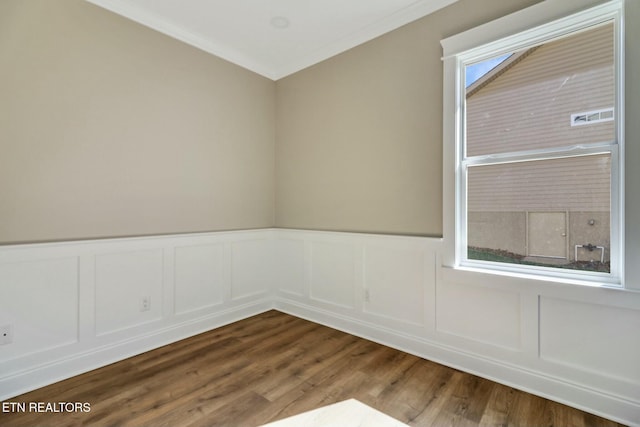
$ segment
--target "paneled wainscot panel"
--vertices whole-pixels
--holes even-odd
[[[540,356],[545,360],[577,368],[635,383],[640,383],[640,310],[558,299],[546,297],[542,297],[540,303]]]
[[[0,361],[6,361],[32,353],[44,351],[56,347],[77,342],[78,336],[78,258],[62,258],[47,260],[39,260],[0,264],[0,323],[12,325],[13,341],[10,345],[0,346]]]
[[[256,295],[265,293],[271,285],[272,266],[273,262],[272,244],[270,240],[264,239],[258,240],[249,240],[232,243],[232,265],[231,288],[231,298],[235,300]]]
[[[41,386],[109,364],[122,359],[265,311],[273,306],[266,297],[273,283],[272,230],[247,230],[227,232],[156,236],[15,245],[0,245],[0,326],[10,325],[13,331],[13,342],[0,346],[0,400],[5,400]],[[230,300],[232,272],[235,278],[236,294],[260,293],[254,298],[243,298],[240,304]]]
[[[486,344],[506,348],[512,350],[520,350],[521,346],[520,328],[521,318],[520,293],[499,290],[481,286],[467,285],[446,281],[442,281],[437,284],[437,331],[443,332]]]
[[[276,258],[275,263],[275,277],[276,289],[285,293],[297,296],[303,296],[305,292],[305,244],[303,240],[283,239],[279,239],[274,242]]]
[[[96,256],[96,329],[97,335],[103,335],[160,319],[162,302],[163,264],[163,253],[161,249],[121,253],[107,254]],[[148,309],[143,309],[142,304],[145,297],[148,301]]]
[[[366,246],[365,250],[364,271],[364,281],[366,293],[365,302],[365,312],[376,315],[420,326],[424,326],[425,296],[425,253],[421,250],[408,250],[394,249],[377,246]],[[429,265],[430,275],[433,279],[433,254]]]
[[[311,299],[346,308],[353,308],[355,288],[354,245],[347,243],[317,241],[312,243],[311,274]]]
[[[181,314],[217,305],[222,303],[224,294],[223,249],[223,244],[182,247],[175,248],[175,314]]]

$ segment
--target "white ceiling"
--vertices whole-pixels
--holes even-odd
[[[300,70],[429,14],[458,0],[87,0],[95,4],[248,69],[275,80]],[[285,29],[277,27],[288,24]]]

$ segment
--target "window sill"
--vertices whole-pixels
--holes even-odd
[[[472,263],[443,267],[443,279],[455,281],[464,281],[471,284],[475,282],[484,284],[489,283],[494,284],[498,287],[506,287],[511,288],[516,284],[527,288],[538,285],[549,286],[568,285],[572,287],[578,286],[601,289],[621,290],[630,291],[625,289],[619,278],[597,274],[587,277],[582,274],[574,274],[570,273],[560,274],[556,272],[542,272],[526,270],[495,267]]]

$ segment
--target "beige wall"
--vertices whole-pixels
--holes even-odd
[[[447,8],[336,57],[274,83],[79,0],[5,0],[0,3],[0,213],[0,242],[57,239],[273,226],[274,103],[277,107],[276,186],[276,226],[433,235],[442,235],[442,68],[439,40],[533,4],[539,0],[462,0]],[[635,165],[640,157],[640,120],[627,120],[627,193],[638,194],[640,171]],[[640,75],[639,26],[627,25],[626,76]],[[640,218],[640,196],[626,198],[627,242],[639,241],[640,231],[629,219]],[[627,118],[640,115],[640,81],[626,78]],[[640,0],[626,1],[627,22],[640,20]],[[626,264],[633,270],[634,257]]]
[[[441,39],[533,4],[536,0],[501,1],[497,0],[461,0],[451,6],[354,49],[277,82],[276,226],[283,227],[383,232],[437,236],[442,235],[442,86]]]
[[[274,187],[275,83],[222,60],[80,0],[2,0],[0,6],[0,243],[261,227],[274,225]]]

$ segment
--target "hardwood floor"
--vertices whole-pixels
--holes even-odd
[[[111,426],[255,426],[347,399],[354,398],[411,426],[616,426],[620,424],[386,347],[342,332],[275,311],[269,312],[163,347],[17,397],[11,402],[89,402],[90,412],[48,413],[27,412],[21,413],[0,413],[0,426],[59,426],[76,425]]]

